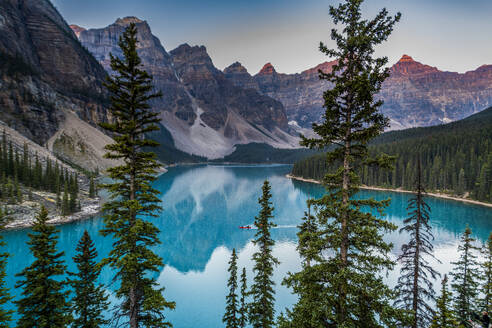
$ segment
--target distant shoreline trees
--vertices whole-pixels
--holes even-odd
[[[397,189],[412,190],[417,174],[417,161],[421,160],[422,170],[422,180],[428,191],[440,192],[487,202],[492,202],[492,130],[490,126],[492,122],[492,107],[485,112],[461,122],[455,122],[449,126],[443,126],[421,129],[413,129],[401,132],[391,132],[382,136],[369,146],[370,155],[385,153],[397,157],[392,171],[382,170],[375,167],[359,168],[356,172],[361,178],[361,183],[368,186],[374,186]],[[314,179],[321,181],[325,174],[335,172],[338,164],[328,163],[324,155],[320,154],[301,160],[294,164],[292,174],[299,177]]]

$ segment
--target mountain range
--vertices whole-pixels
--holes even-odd
[[[138,30],[139,52],[144,68],[153,75],[155,88],[162,91],[163,97],[152,102],[152,109],[160,114],[163,129],[153,136],[163,144],[160,154],[169,161],[203,159],[220,159],[242,149],[252,149],[237,146],[266,144],[269,148],[298,149],[298,132],[308,133],[312,123],[319,121],[323,114],[322,92],[331,86],[325,81],[319,81],[318,70],[329,72],[336,62],[326,62],[298,74],[279,74],[270,62],[253,76],[238,62],[222,70],[215,67],[205,47],[184,44],[171,51],[166,51],[161,42],[152,32],[148,23],[136,17],[119,18],[107,27],[94,29],[69,25],[48,0],[4,0],[0,5],[0,120],[29,139],[45,146],[59,158],[89,170],[106,167],[111,164],[102,157],[103,147],[112,140],[98,129],[97,123],[112,119],[108,112],[109,96],[102,85],[107,75],[111,73],[109,53],[121,57],[118,41],[128,23],[136,23]],[[391,67],[391,75],[384,84],[380,95],[384,100],[383,112],[391,118],[392,129],[440,124],[460,119],[492,105],[492,66],[487,65],[463,74],[447,72],[420,63],[405,54],[400,61]]]
[[[390,120],[392,129],[399,129],[422,126],[438,125],[461,119],[478,112],[492,105],[492,65],[483,65],[475,70],[464,73],[446,72],[418,62],[408,55],[403,55],[401,59],[390,68],[390,77],[384,82],[379,97],[383,99],[384,103],[381,110]],[[226,75],[235,85],[247,88],[252,88],[281,102],[285,107],[288,118],[291,124],[306,128],[310,128],[313,122],[319,122],[324,112],[323,105],[323,92],[331,85],[326,81],[319,79],[319,70],[329,74],[336,61],[326,62],[298,74],[287,74],[277,73],[272,64],[268,63],[255,75],[250,75],[242,65],[237,62],[228,67],[224,71]]]
[[[73,30],[77,32],[81,44],[88,49],[109,73],[110,53],[116,56],[122,55],[118,45],[119,38],[128,24],[135,23],[138,30],[138,52],[144,68],[153,75],[155,88],[162,91],[163,97],[152,104],[153,109],[159,112],[162,124],[171,134],[175,147],[184,152],[213,159],[222,157],[233,152],[235,145],[254,142],[269,144],[278,148],[298,148],[298,140],[290,127],[282,103],[251,89],[247,89],[236,86],[218,69],[214,65],[204,46],[191,46],[184,44],[168,53],[157,38],[153,35],[147,22],[134,17],[127,17],[119,20],[105,28],[88,30],[72,25]]]

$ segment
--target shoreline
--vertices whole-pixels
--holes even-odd
[[[47,223],[50,225],[60,225],[92,218],[100,214],[102,207],[102,203],[99,198],[97,200],[89,203],[82,207],[81,211],[65,216],[59,215],[49,216]],[[5,227],[6,231],[20,230],[30,228],[34,225],[34,219],[35,221],[37,211],[29,215],[30,219],[28,220],[15,220],[8,223]]]
[[[492,208],[492,203],[488,203],[482,202],[475,200],[457,197],[439,193],[427,193],[426,191],[425,195],[427,196],[444,199],[462,202],[465,203],[482,206]],[[374,187],[362,185],[361,184],[360,189],[379,191],[388,191],[402,193],[408,193],[415,194],[415,192],[407,190],[399,189],[395,189],[378,187]],[[321,184],[320,180],[310,179],[299,177],[294,176],[288,173],[285,177],[291,179],[310,183]]]

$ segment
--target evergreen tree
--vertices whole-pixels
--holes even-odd
[[[431,328],[453,328],[457,327],[456,319],[455,318],[454,313],[451,307],[452,295],[447,286],[448,280],[446,274],[442,281],[441,294],[436,301],[436,311],[432,320]]]
[[[108,309],[109,302],[102,285],[96,284],[100,273],[100,269],[96,262],[97,252],[94,243],[91,239],[88,232],[85,231],[76,248],[77,254],[73,259],[77,266],[78,273],[70,273],[71,278],[70,282],[75,294],[72,300],[72,305],[75,316],[72,327],[77,328],[97,328],[110,322],[104,319],[103,312]]]
[[[63,216],[70,214],[70,206],[68,192],[68,188],[67,183],[65,183],[63,196],[62,201],[62,211],[61,211]]]
[[[253,243],[259,248],[253,255],[253,260],[255,264],[253,268],[254,275],[252,287],[249,293],[252,299],[248,307],[249,313],[249,321],[254,328],[266,328],[274,326],[275,310],[274,311],[275,294],[274,287],[275,283],[272,278],[274,267],[280,263],[272,254],[272,249],[274,245],[274,241],[271,237],[270,229],[276,226],[272,221],[274,208],[270,200],[272,196],[270,192],[271,188],[268,181],[265,181],[262,187],[262,195],[258,201],[261,207],[260,213],[255,219],[254,224],[257,229]]]
[[[228,271],[230,276],[227,285],[229,288],[229,292],[226,298],[226,306],[225,313],[223,316],[222,321],[226,324],[226,328],[239,328],[238,307],[238,296],[236,292],[238,287],[237,274],[237,257],[235,249],[233,249],[229,265]]]
[[[71,320],[70,309],[70,305],[67,301],[69,292],[65,290],[66,282],[56,278],[64,275],[66,267],[62,258],[65,253],[56,251],[58,230],[54,227],[47,224],[48,216],[48,212],[43,206],[32,228],[33,232],[28,234],[30,239],[27,244],[30,246],[30,250],[35,259],[33,263],[15,276],[21,277],[21,280],[16,284],[16,288],[22,288],[21,299],[15,302],[17,306],[19,317],[16,327],[23,328],[39,328],[68,327]]]
[[[461,243],[458,248],[458,252],[460,253],[459,261],[451,263],[455,266],[451,274],[452,278],[452,282],[451,286],[455,294],[454,301],[455,310],[458,320],[461,325],[466,325],[471,316],[476,310],[475,303],[478,291],[477,289],[479,285],[479,264],[477,260],[477,255],[473,253],[480,249],[474,245],[475,239],[471,237],[472,232],[470,228],[467,226],[461,238]]]
[[[246,301],[247,293],[247,283],[246,268],[243,267],[241,277],[240,299],[239,304],[240,305],[239,310],[239,318],[238,327],[243,328],[245,328],[247,324],[248,320],[247,305]]]
[[[91,175],[89,189],[89,198],[94,198],[98,195],[96,195],[96,191],[95,186],[94,179]]]
[[[482,269],[483,285],[483,298],[481,303],[482,310],[488,312],[492,312],[492,233],[491,233],[486,243],[482,249],[482,253],[485,261],[481,265]]]
[[[302,260],[302,271],[294,274],[290,274],[285,278],[283,283],[292,289],[294,293],[298,295],[298,300],[292,310],[287,309],[286,316],[282,315],[279,320],[279,327],[284,328],[306,328],[317,327],[324,321],[325,313],[318,305],[322,303],[323,288],[322,284],[317,280],[318,270],[322,268],[315,264],[319,256],[321,243],[319,237],[316,219],[311,213],[311,201],[308,201],[308,211],[305,215],[302,222],[299,226],[298,239],[298,245],[297,249]]]
[[[403,221],[404,227],[400,228],[400,233],[404,232],[410,234],[410,241],[402,246],[402,253],[398,259],[402,265],[396,289],[398,293],[398,298],[395,304],[410,312],[411,310],[411,323],[410,327],[414,328],[423,327],[427,327],[431,322],[433,315],[433,309],[429,302],[435,303],[433,284],[430,279],[436,279],[439,274],[429,263],[425,257],[430,257],[434,258],[432,242],[434,239],[429,221],[430,206],[425,202],[424,195],[425,191],[422,185],[420,161],[418,162],[416,188],[416,195],[409,200],[407,210],[410,216]]]
[[[0,253],[0,328],[8,328],[12,318],[13,311],[5,309],[6,304],[12,299],[6,286],[6,271],[7,261],[9,254],[7,253]],[[6,214],[0,207],[0,231],[3,231],[8,221]],[[0,247],[4,247],[7,245],[3,239],[3,235],[0,234]]]
[[[320,50],[337,61],[330,73],[319,72],[320,78],[329,81],[334,86],[324,92],[324,121],[319,124],[313,124],[313,130],[319,138],[302,138],[302,145],[322,150],[330,149],[326,156],[327,162],[334,165],[334,170],[326,174],[323,181],[328,193],[313,202],[319,209],[316,220],[318,224],[316,263],[304,267],[291,283],[299,285],[319,286],[319,302],[312,305],[317,317],[311,325],[318,327],[380,327],[393,326],[403,319],[403,312],[393,307],[394,292],[386,286],[380,273],[393,268],[395,263],[388,257],[393,245],[383,241],[383,234],[395,230],[396,226],[378,216],[372,215],[371,211],[382,213],[390,200],[378,201],[371,199],[358,199],[354,197],[359,190],[360,182],[357,171],[369,164],[382,168],[390,167],[390,157],[382,155],[370,158],[367,147],[368,142],[383,132],[389,121],[379,111],[383,101],[375,99],[383,82],[389,75],[389,70],[385,67],[388,58],[373,58],[375,46],[385,41],[391,33],[394,25],[400,18],[400,13],[392,18],[384,8],[373,19],[364,20],[361,12],[362,0],[347,0],[335,7],[330,5],[330,13],[336,25],[342,25],[342,30],[332,29],[331,36],[338,49],[328,49],[324,44],[320,44]]]
[[[111,94],[111,106],[109,110],[115,119],[113,123],[105,123],[100,125],[114,136],[115,143],[106,146],[106,158],[122,160],[124,164],[108,169],[112,183],[104,185],[110,194],[110,200],[104,204],[105,213],[103,235],[113,237],[113,247],[103,264],[109,265],[115,272],[115,279],[120,280],[116,295],[121,301],[115,314],[115,319],[127,319],[130,328],[172,326],[165,321],[164,310],[174,308],[174,303],[166,301],[162,294],[164,288],[158,288],[156,280],[151,273],[159,272],[163,265],[162,259],[150,249],[159,243],[158,236],[159,230],[144,217],[156,216],[155,212],[160,209],[158,196],[159,192],[151,187],[151,183],[156,180],[156,170],[159,166],[154,153],[144,151],[150,147],[157,147],[157,142],[145,138],[147,134],[159,129],[157,114],[150,111],[148,102],[161,94],[152,93],[152,77],[141,68],[141,61],[137,53],[137,30],[135,24],[130,24],[120,38],[119,45],[123,54],[122,59],[111,56],[111,68],[117,74],[108,79],[107,87]]]

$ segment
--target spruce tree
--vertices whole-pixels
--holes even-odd
[[[271,188],[269,182],[265,181],[262,187],[262,195],[258,201],[261,207],[259,214],[255,219],[254,225],[257,229],[253,243],[259,249],[254,253],[252,258],[254,262],[253,272],[254,274],[253,283],[250,290],[251,300],[248,307],[249,321],[253,328],[266,328],[274,326],[275,310],[274,311],[275,293],[274,289],[275,283],[272,278],[274,267],[280,263],[272,254],[272,249],[275,243],[271,236],[270,229],[276,226],[272,221],[274,208],[270,200],[272,196],[270,192]]]
[[[59,277],[65,274],[66,267],[63,260],[64,252],[57,252],[58,230],[53,226],[47,224],[48,216],[48,212],[43,206],[38,215],[32,228],[33,232],[28,234],[30,240],[26,243],[30,246],[30,250],[34,257],[34,262],[15,276],[22,278],[15,286],[17,288],[22,288],[21,298],[15,302],[19,316],[17,323],[17,328],[40,328],[67,327],[71,321],[70,309],[70,305],[67,300],[69,293],[66,289],[66,281],[60,281]]]
[[[7,262],[9,254],[7,253],[0,253],[0,328],[8,328],[12,318],[13,311],[5,308],[7,303],[12,299],[6,286],[6,282],[5,280],[7,276],[6,271]],[[0,232],[3,232],[8,221],[6,214],[0,207]],[[3,235],[0,234],[0,247],[4,247],[7,245],[3,239]]]
[[[302,222],[299,226],[298,239],[298,245],[297,249],[302,260],[302,271],[294,274],[289,273],[282,283],[293,289],[294,293],[298,295],[298,300],[291,311],[288,308],[286,314],[281,316],[279,320],[279,327],[284,328],[293,327],[304,328],[317,327],[324,321],[325,313],[319,306],[323,300],[323,285],[317,279],[319,272],[316,271],[322,268],[315,264],[319,256],[321,243],[318,234],[319,232],[315,216],[311,215],[311,201],[308,201],[308,211],[305,215]]]
[[[483,298],[481,302],[481,306],[482,310],[488,312],[492,312],[492,233],[491,233],[486,243],[482,249],[482,254],[484,258],[484,262],[480,264],[482,268],[483,286]]]
[[[456,262],[451,262],[454,266],[452,273],[451,271],[452,281],[451,286],[455,294],[454,301],[455,310],[458,320],[461,325],[466,325],[471,316],[477,309],[475,302],[478,294],[479,278],[479,264],[477,260],[477,256],[474,252],[480,249],[474,245],[475,239],[471,237],[472,232],[470,228],[467,226],[461,238],[461,243],[458,248],[458,252],[460,253],[460,259]]]
[[[398,293],[398,298],[395,304],[411,313],[411,323],[410,327],[414,328],[425,327],[429,326],[433,316],[433,309],[430,302],[434,303],[435,299],[433,285],[431,279],[434,280],[440,275],[429,263],[426,258],[434,258],[432,241],[434,240],[431,227],[429,223],[430,215],[430,208],[424,198],[425,191],[422,185],[422,172],[419,159],[417,166],[416,195],[409,199],[407,210],[410,216],[403,221],[404,227],[400,228],[400,233],[405,233],[409,234],[410,238],[409,242],[402,245],[402,253],[397,259],[402,265],[396,289]]]
[[[226,328],[239,328],[238,298],[237,291],[238,286],[237,275],[237,257],[235,249],[233,249],[229,263],[228,273],[229,271],[229,277],[227,285],[229,288],[229,292],[226,297],[226,308],[222,320],[226,324]]]
[[[452,299],[452,295],[447,286],[448,282],[447,274],[445,275],[442,281],[441,290],[441,295],[437,298],[436,303],[436,310],[433,317],[432,321],[431,328],[453,328],[457,327],[455,316],[451,306]]]
[[[96,191],[95,186],[94,179],[91,175],[89,187],[89,198],[95,198],[96,196]]]
[[[116,295],[121,301],[115,314],[115,319],[127,320],[130,328],[172,326],[165,320],[164,311],[175,307],[174,303],[166,301],[162,294],[164,288],[159,288],[153,274],[160,271],[163,266],[162,259],[150,249],[160,243],[157,236],[160,231],[145,217],[156,216],[155,212],[160,210],[158,192],[150,186],[156,178],[156,171],[159,166],[155,153],[144,150],[158,145],[155,141],[145,138],[148,133],[159,129],[157,114],[150,111],[149,101],[160,96],[160,93],[152,93],[152,77],[141,68],[141,61],[137,53],[137,30],[135,24],[130,24],[120,38],[119,44],[124,58],[111,57],[111,67],[115,75],[109,78],[106,85],[111,94],[111,105],[109,110],[114,118],[114,122],[100,124],[104,129],[113,135],[115,143],[106,146],[106,158],[122,160],[123,164],[107,169],[112,182],[103,186],[110,193],[110,200],[104,204],[104,220],[105,228],[101,231],[104,236],[111,235],[114,241],[112,250],[102,263],[111,266],[119,283]]]
[[[104,318],[103,312],[108,309],[109,304],[103,286],[96,283],[100,273],[100,267],[96,264],[97,252],[94,243],[91,239],[89,234],[86,229],[76,248],[77,254],[73,259],[77,266],[78,272],[74,273],[70,273],[71,278],[70,283],[75,294],[72,300],[73,311],[75,315],[72,327],[77,328],[97,328],[110,322]]]
[[[62,210],[61,212],[63,216],[70,214],[70,206],[68,192],[68,188],[67,183],[65,183],[63,196],[62,201]]]
[[[391,200],[358,199],[354,197],[359,190],[360,182],[357,172],[368,165],[384,169],[390,166],[390,157],[382,155],[370,158],[367,147],[368,142],[383,132],[389,122],[379,111],[383,101],[375,99],[383,82],[389,75],[389,69],[385,68],[388,58],[374,58],[375,47],[387,40],[395,24],[400,18],[400,13],[392,18],[384,8],[374,18],[367,20],[362,18],[362,0],[347,0],[336,6],[329,6],[333,22],[342,29],[333,28],[331,37],[337,45],[337,49],[330,49],[321,42],[319,50],[338,61],[330,73],[319,71],[320,78],[331,83],[332,87],[324,92],[324,120],[318,124],[313,124],[313,129],[318,137],[310,138],[302,137],[302,145],[323,150],[330,149],[326,156],[327,163],[336,167],[324,177],[323,181],[328,193],[312,203],[319,208],[316,219],[318,225],[316,262],[304,267],[291,283],[302,289],[304,284],[320,287],[319,296],[320,301],[314,304],[313,310],[317,317],[312,324],[317,327],[381,327],[392,326],[403,319],[402,311],[393,307],[394,293],[383,281],[383,272],[394,268],[394,262],[388,257],[393,245],[382,240],[384,234],[395,230],[396,226],[384,219],[381,214]]]
[[[248,322],[247,304],[246,300],[247,294],[247,283],[246,268],[243,267],[241,275],[241,282],[239,308],[239,320],[238,327],[243,328],[245,328]]]

